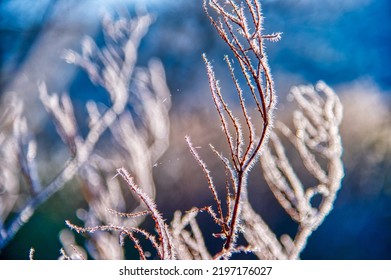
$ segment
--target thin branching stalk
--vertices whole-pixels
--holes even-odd
[[[123,178],[131,189],[145,204],[148,210],[151,214],[151,216],[155,222],[155,227],[158,233],[159,238],[162,245],[159,249],[160,254],[162,259],[172,259],[175,257],[174,254],[173,245],[171,241],[171,237],[166,225],[154,201],[136,185],[133,179],[129,174],[123,167],[117,170],[119,175]]]
[[[241,111],[241,116],[244,120],[243,124],[233,113],[224,99],[219,83],[215,76],[213,68],[207,57],[203,55],[213,100],[221,122],[224,134],[227,140],[230,156],[229,160],[222,155],[220,156],[233,181],[233,198],[231,207],[231,197],[227,195],[228,213],[222,220],[222,233],[226,239],[223,250],[218,256],[226,258],[235,250],[236,241],[239,229],[241,205],[247,184],[248,174],[251,168],[256,162],[268,139],[272,125],[275,96],[273,83],[263,45],[263,40],[278,40],[281,34],[263,35],[262,16],[260,3],[256,1],[245,1],[238,4],[234,1],[230,1],[204,0],[204,9],[208,17],[222,39],[226,43],[239,66],[239,70],[245,81],[245,91],[236,76],[234,68],[227,55],[225,59],[239,100]],[[257,129],[248,110],[249,103],[244,100],[248,94],[252,98],[262,123]],[[221,202],[218,198],[214,186],[208,179],[210,189],[211,189],[218,207],[218,213],[222,218]],[[204,171],[204,173],[208,173],[206,167],[190,144],[190,150]],[[248,131],[248,139],[244,139],[244,133],[243,128]],[[229,127],[233,127],[234,137],[233,136]],[[211,9],[217,16],[211,15]]]

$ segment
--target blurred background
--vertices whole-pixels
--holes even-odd
[[[37,81],[45,81],[52,92],[68,92],[76,107],[91,98],[101,98],[96,89],[81,70],[64,62],[60,57],[64,49],[80,50],[80,40],[87,34],[102,44],[101,20],[104,13],[133,14],[136,9],[149,11],[155,18],[155,22],[140,45],[138,65],[144,66],[153,57],[159,58],[163,63],[172,97],[170,146],[164,156],[156,163],[153,171],[157,190],[157,203],[165,218],[170,220],[175,210],[188,210],[193,206],[200,207],[214,203],[202,173],[185,145],[184,136],[189,135],[212,171],[218,168],[218,162],[208,148],[209,142],[218,145],[222,138],[210,95],[205,69],[201,56],[205,52],[215,67],[216,73],[223,86],[229,82],[222,58],[228,52],[203,12],[201,0],[45,0],[39,1],[17,0],[2,0],[0,4],[0,116],[5,110],[9,96],[16,94],[28,104],[27,113],[32,131],[48,144],[37,150],[46,166],[40,168],[49,174],[59,163],[59,140],[38,98]],[[262,0],[266,33],[283,32],[281,42],[266,44],[270,64],[279,98],[277,118],[286,116],[290,105],[287,99],[291,86],[302,84],[312,84],[322,79],[337,92],[344,104],[344,118],[341,130],[344,146],[345,177],[333,210],[320,227],[309,239],[307,246],[301,255],[302,259],[391,259],[391,2],[385,0]],[[64,221],[75,219],[76,210],[85,206],[78,192],[77,185],[70,184],[41,207],[7,247],[0,254],[0,259],[27,259],[29,247],[35,247],[38,260],[58,258],[61,245],[58,234],[65,226]],[[295,226],[277,205],[272,194],[255,176],[248,185],[254,208],[259,211],[276,234],[291,233]]]

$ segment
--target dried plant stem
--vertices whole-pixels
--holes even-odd
[[[261,6],[258,0],[251,0],[243,1],[239,4],[232,0],[223,2],[218,0],[204,0],[204,10],[219,35],[229,48],[239,66],[239,70],[245,81],[246,91],[242,89],[236,77],[235,70],[227,55],[225,58],[239,101],[245,129],[249,132],[247,141],[243,136],[244,134],[241,122],[233,113],[224,99],[212,66],[204,54],[203,58],[205,63],[213,100],[221,122],[224,133],[226,137],[230,153],[230,160],[219,154],[233,182],[233,194],[234,198],[231,206],[231,198],[226,198],[229,213],[223,221],[222,232],[226,240],[223,247],[223,251],[215,256],[226,258],[235,250],[235,243],[238,236],[241,207],[250,169],[257,161],[268,139],[272,125],[272,117],[275,104],[275,97],[273,81],[264,51],[263,40],[278,40],[281,34],[263,35]],[[247,91],[256,107],[256,111],[262,122],[261,127],[258,132],[254,125],[245,97]],[[218,207],[218,211],[221,217],[221,201],[213,194]],[[211,15],[209,9],[217,14],[217,18]],[[214,194],[215,193],[213,184],[208,183]],[[195,155],[196,160],[200,163],[199,155]],[[229,127],[233,127],[233,138]],[[201,165],[205,173],[206,167]],[[194,156],[195,151],[191,149]]]
[[[162,247],[159,247],[159,252],[161,259],[173,259],[175,258],[172,241],[171,240],[171,235],[167,229],[167,227],[160,213],[157,209],[157,207],[154,201],[136,185],[133,179],[129,174],[124,168],[119,168],[117,171],[120,176],[126,181],[128,185],[131,189],[145,204],[148,210],[151,214],[151,216],[155,222],[155,227],[158,233]]]
[[[238,218],[239,212],[239,207],[241,200],[240,201],[241,197],[243,183],[243,174],[241,170],[238,174],[238,183],[237,190],[235,196],[235,202],[233,207],[232,220],[231,224],[230,225],[230,231],[227,236],[227,239],[224,245],[224,249],[228,251],[230,250],[233,244],[234,238],[235,238],[236,224]]]

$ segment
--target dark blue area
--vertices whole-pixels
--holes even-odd
[[[323,225],[310,237],[307,248],[303,251],[302,258],[309,259],[391,259],[391,240],[390,236],[391,228],[391,200],[389,196],[377,197],[367,201],[363,198],[353,198],[344,201],[342,194],[332,212],[326,219]]]
[[[389,66],[391,61],[391,26],[390,22],[391,10],[391,2],[383,0],[378,1],[370,1],[346,11],[342,12],[330,6],[333,1],[311,1],[312,5],[283,5],[283,1],[274,1],[269,5],[264,5],[266,20],[266,30],[270,32],[279,31],[283,32],[283,40],[275,47],[276,53],[272,50],[272,63],[275,68],[294,73],[300,73],[306,80],[313,82],[321,78],[333,85],[350,81],[362,77],[370,77],[383,88],[389,89],[391,85],[391,70]],[[343,5],[344,1],[338,1]]]

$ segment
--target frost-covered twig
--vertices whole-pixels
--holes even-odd
[[[146,259],[144,250],[140,243],[139,239],[134,235],[135,233],[140,234],[150,241],[153,247],[155,248],[160,259],[175,259],[175,249],[172,237],[167,225],[164,221],[160,212],[159,212],[155,203],[143,190],[138,187],[134,180],[124,168],[119,168],[117,171],[127,184],[131,190],[143,203],[148,210],[140,213],[121,213],[114,210],[108,210],[112,214],[129,218],[133,218],[142,215],[149,214],[155,222],[155,228],[158,238],[144,230],[137,227],[110,224],[108,225],[99,225],[91,227],[79,227],[67,221],[68,226],[79,233],[93,233],[97,231],[101,233],[106,231],[111,232],[119,232],[121,236],[126,235],[134,243],[135,247],[139,254],[141,259]]]
[[[218,81],[215,77],[215,73],[209,60],[203,55],[205,63],[213,100],[221,122],[223,131],[227,141],[230,154],[228,158],[220,154],[221,159],[229,173],[230,180],[233,185],[233,200],[227,195],[226,201],[229,209],[228,215],[223,215],[221,208],[221,203],[216,194],[215,188],[210,179],[208,181],[218,207],[219,223],[223,229],[219,235],[226,239],[222,252],[217,255],[225,258],[229,257],[231,253],[235,251],[236,241],[240,227],[241,205],[246,193],[247,180],[249,171],[257,161],[263,148],[267,142],[272,125],[275,102],[275,95],[273,82],[264,49],[264,40],[278,40],[281,34],[263,35],[263,19],[260,3],[256,0],[238,2],[232,1],[204,0],[204,9],[211,22],[224,42],[226,43],[239,67],[239,72],[245,80],[245,91],[236,76],[235,70],[229,58],[225,58],[240,104],[241,112],[240,118],[232,112],[224,98]],[[193,148],[189,145],[193,154],[206,174],[208,174],[206,167]],[[248,96],[255,105],[257,115],[252,116],[249,109],[250,103],[245,100]],[[253,117],[257,117],[262,121],[260,126],[256,128],[252,120]],[[248,139],[245,139],[243,128],[248,132]],[[218,16],[211,15],[210,9]],[[244,124],[239,120],[244,119]]]

